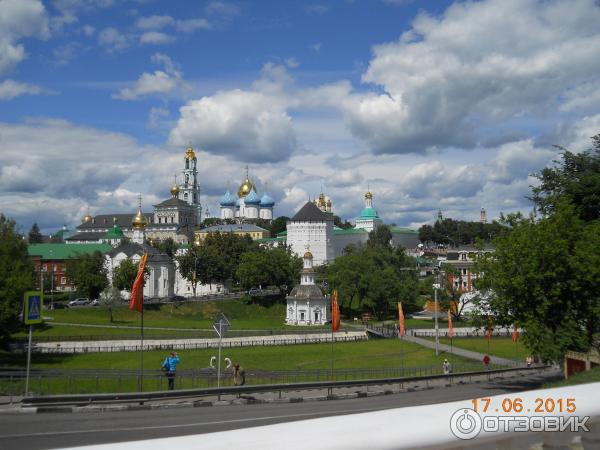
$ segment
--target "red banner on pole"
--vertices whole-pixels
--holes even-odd
[[[399,324],[399,338],[403,337],[405,334],[405,320],[403,311],[402,304],[401,302],[398,302],[398,306]]]
[[[137,310],[138,312],[142,312],[143,304],[144,271],[148,255],[149,254],[145,253],[140,260],[138,268],[138,272],[132,288],[129,309],[133,310]]]
[[[452,315],[450,310],[449,309],[447,313],[448,315],[448,335],[451,340],[453,337],[453,328]]]
[[[338,299],[338,293],[335,289],[332,293],[331,301],[332,301],[331,305],[332,317],[332,331],[338,331],[340,324],[340,315]]]
[[[518,341],[519,337],[519,332],[516,326],[514,326],[512,333],[512,341],[516,343]]]

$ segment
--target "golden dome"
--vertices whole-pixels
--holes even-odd
[[[238,190],[238,197],[244,197],[248,195],[254,188],[254,186],[247,176],[245,180],[244,180],[244,181],[240,186]]]
[[[142,229],[146,227],[147,221],[142,212],[140,207],[137,213],[134,217],[132,221],[132,225],[134,229]]]
[[[90,222],[92,220],[92,216],[91,216],[88,211],[88,213],[84,216],[83,221],[85,223]]]
[[[185,158],[189,160],[193,160],[197,159],[194,151],[192,147],[191,146],[187,148]]]
[[[365,199],[371,199],[373,198],[373,194],[369,191],[367,191],[367,193],[365,195]]]
[[[312,253],[309,251],[307,251],[306,253],[305,251],[304,258],[311,258],[312,260],[313,256]]]
[[[322,191],[319,196],[318,202],[318,206],[326,206],[325,196],[324,195]]]
[[[176,198],[178,195],[180,191],[180,188],[176,185],[178,184],[173,184],[170,190],[172,196]]]

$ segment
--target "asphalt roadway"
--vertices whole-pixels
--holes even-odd
[[[325,401],[311,401],[296,403],[277,403],[216,406],[208,407],[162,408],[154,410],[65,413],[4,413],[0,415],[0,449],[7,450],[15,449],[22,450],[49,449],[167,437],[206,433],[322,417],[366,412],[420,405],[442,403],[534,389],[550,379],[556,379],[559,374],[555,371],[531,376],[438,388],[426,390],[362,398]]]

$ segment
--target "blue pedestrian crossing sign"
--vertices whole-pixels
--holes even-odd
[[[33,324],[37,324],[42,323],[43,319],[42,316],[43,294],[39,291],[26,291],[24,298],[24,323],[28,325]]]

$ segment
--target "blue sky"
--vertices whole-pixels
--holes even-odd
[[[47,233],[65,224],[74,227],[89,208],[92,213],[134,211],[138,192],[144,195],[146,207],[167,197],[173,174],[181,170],[183,150],[189,141],[198,150],[203,205],[218,215],[218,197],[241,182],[246,163],[260,192],[267,189],[277,202],[275,215],[289,215],[322,188],[332,200],[335,212],[349,221],[359,214],[368,184],[374,195],[374,206],[388,223],[416,227],[432,221],[439,207],[447,216],[474,221],[483,205],[492,219],[502,212],[532,210],[526,198],[534,179],[529,175],[557,158],[556,143],[580,151],[590,146],[590,136],[600,133],[600,7],[592,0],[490,0],[473,2],[389,0],[287,1],[0,0],[0,211],[18,221],[25,230],[36,220]]]

